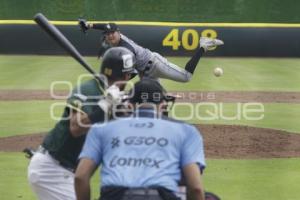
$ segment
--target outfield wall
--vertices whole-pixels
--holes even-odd
[[[208,52],[207,56],[252,56],[275,57],[300,57],[300,24],[224,24],[220,23],[216,24],[210,23],[205,24],[193,23],[150,23],[128,22],[119,22],[121,31],[128,36],[143,46],[167,56],[180,56],[191,55],[198,46],[198,41],[201,36],[221,38],[225,42],[224,46],[212,52]],[[66,53],[56,43],[33,22],[27,23],[10,23],[10,21],[5,22],[0,23],[0,54],[40,54],[45,55],[50,54],[60,55]],[[81,32],[75,22],[53,22],[79,50],[83,54],[92,56],[97,55],[100,42],[102,36],[100,31],[96,30],[91,30],[85,35]]]

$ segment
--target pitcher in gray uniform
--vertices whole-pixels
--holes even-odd
[[[189,82],[201,57],[207,50],[224,44],[222,40],[217,39],[213,39],[204,37],[200,38],[199,47],[191,58],[186,64],[184,69],[170,62],[165,58],[159,54],[141,46],[136,43],[132,40],[121,33],[119,27],[114,23],[105,23],[107,24],[99,23],[89,23],[82,19],[80,19],[79,24],[84,33],[89,29],[97,29],[102,30],[104,35],[102,45],[99,52],[100,57],[108,48],[115,46],[121,46],[126,48],[133,52],[136,58],[137,62],[136,69],[141,77],[145,76],[156,79],[159,78],[163,78],[172,80],[180,82]]]

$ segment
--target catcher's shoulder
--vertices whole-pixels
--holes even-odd
[[[163,116],[161,119],[171,123],[175,123],[176,124],[185,126],[188,125],[189,127],[189,124],[183,121],[176,119],[166,116]]]

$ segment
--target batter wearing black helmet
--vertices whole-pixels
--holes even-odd
[[[31,159],[28,169],[28,180],[33,190],[36,194],[39,200],[75,200],[74,181],[74,172],[77,166],[77,158],[81,150],[86,137],[87,132],[91,124],[104,122],[109,119],[110,110],[113,105],[120,103],[123,89],[126,82],[130,79],[131,75],[134,71],[135,60],[133,54],[125,48],[121,47],[111,48],[111,49],[105,53],[101,67],[100,73],[106,80],[106,86],[101,84],[95,79],[88,80],[74,89],[68,100],[61,119],[48,134],[34,155]],[[102,88],[107,88],[104,92]]]

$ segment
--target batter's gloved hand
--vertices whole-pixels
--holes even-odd
[[[113,105],[117,105],[121,103],[122,102],[122,98],[124,94],[124,91],[120,91],[120,89],[115,85],[113,85],[106,89],[106,95],[105,99],[100,100],[98,103],[98,104],[103,110],[103,111],[107,112],[111,109]]]
[[[79,23],[78,23],[80,27],[80,30],[84,33],[86,33],[89,28],[87,21],[84,19],[78,19]]]
[[[124,94],[124,92],[119,89],[116,85],[113,85],[106,89],[106,96],[97,103],[99,107],[96,107],[95,111],[88,116],[90,120],[91,123],[94,123],[102,121],[108,118],[106,116],[110,115],[111,112],[113,107],[118,105],[122,102],[122,98]]]

